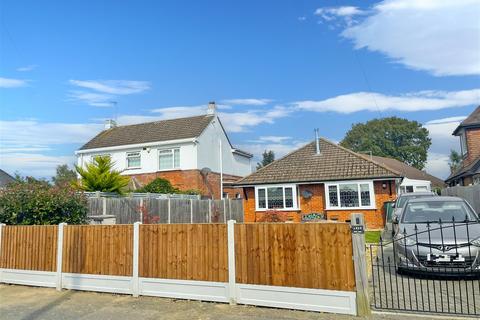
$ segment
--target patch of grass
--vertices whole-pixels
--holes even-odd
[[[379,243],[381,234],[381,231],[365,231],[365,239],[366,243]]]

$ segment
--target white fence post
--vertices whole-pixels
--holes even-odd
[[[3,232],[5,224],[1,223],[0,224],[0,261],[1,259],[2,253],[1,249],[2,247],[2,240]],[[3,281],[2,276],[2,272],[0,268],[0,283],[4,282]]]
[[[351,223],[352,243],[354,266],[356,289],[356,295],[357,315],[362,317],[370,315],[371,313],[368,290],[368,282],[366,262],[365,251],[364,216],[360,213],[351,213]]]
[[[235,259],[235,245],[234,228],[236,221],[234,220],[229,220],[227,223],[227,228],[228,250],[228,269],[229,291],[229,296],[230,304],[236,304],[236,282]]]
[[[224,223],[227,223],[226,206],[226,200],[227,202],[226,198],[223,198],[223,211],[224,219]]]
[[[209,206],[208,211],[209,216],[208,219],[208,223],[211,223],[212,219],[211,221],[212,209],[212,201],[210,198],[208,201]]]
[[[140,198],[140,222],[143,222],[143,213],[145,209],[144,206],[144,199],[142,198]]]
[[[134,297],[138,297],[139,295],[139,244],[139,240],[140,228],[141,222],[135,222],[134,224],[133,235],[133,259],[132,282],[132,293]]]
[[[168,199],[168,224],[172,223],[171,222],[171,201],[169,197]]]
[[[194,200],[190,199],[190,223],[193,223],[193,201]]]
[[[107,213],[107,199],[108,198],[104,197],[102,199],[102,215],[106,215]]]
[[[61,291],[62,289],[62,273],[63,251],[63,247],[64,227],[68,224],[66,223],[61,223],[58,225],[57,246],[57,251],[56,272],[56,290]]]

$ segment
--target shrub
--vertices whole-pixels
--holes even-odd
[[[13,225],[44,225],[57,224],[64,222],[71,224],[81,224],[86,222],[87,212],[87,200],[83,195],[79,194],[72,188],[68,186],[59,187],[51,186],[47,183],[41,181],[27,180],[14,182],[6,188],[0,191],[0,222]]]
[[[181,191],[180,190],[172,186],[172,185],[169,180],[162,178],[157,178],[152,181],[143,187],[141,188],[136,190],[136,192],[143,193],[156,193],[167,194],[178,193]]]

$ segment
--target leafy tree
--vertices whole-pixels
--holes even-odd
[[[86,198],[71,187],[67,185],[60,187],[56,186],[52,186],[45,181],[32,180],[24,177],[21,181],[17,181],[9,185],[4,189],[0,190],[0,223],[4,223],[14,225],[44,225],[57,224],[64,222],[71,224],[81,224],[86,222],[87,213],[88,207]]]
[[[57,186],[63,186],[68,184],[72,184],[77,178],[76,172],[73,170],[69,168],[67,164],[63,164],[65,165],[58,165],[56,169],[56,174],[52,179],[53,183]]]
[[[428,130],[422,126],[419,122],[395,117],[388,117],[390,118],[374,119],[364,123],[354,124],[340,143],[340,145],[356,152],[370,152],[374,155],[388,157],[396,159],[419,169],[423,169],[427,160],[427,152],[431,144]]]
[[[451,172],[452,172],[456,171],[459,167],[462,161],[462,156],[456,151],[455,150],[451,150],[450,152],[449,159],[449,165]]]
[[[111,160],[110,156],[96,156],[91,163],[87,164],[85,169],[76,165],[75,168],[79,175],[81,176],[80,181],[76,181],[75,185],[78,189],[86,191],[117,192],[116,193],[122,194],[129,182],[130,178],[122,175],[120,171],[113,170],[114,163]]]
[[[257,170],[275,161],[275,155],[273,151],[272,150],[266,151],[268,150],[265,150],[262,155],[262,161],[258,163],[257,164]]]

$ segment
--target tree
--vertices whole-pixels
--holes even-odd
[[[395,117],[388,117],[390,118],[374,119],[364,123],[354,124],[339,145],[360,153],[371,153],[372,155],[388,157],[396,159],[419,169],[423,169],[427,160],[427,152],[431,144],[428,130],[422,126],[419,122]]]
[[[273,151],[272,150],[266,151],[268,150],[265,150],[262,155],[262,161],[257,163],[257,170],[275,161],[275,155]]]
[[[79,190],[90,191],[113,192],[122,194],[129,182],[130,178],[125,176],[122,176],[120,171],[113,170],[114,163],[111,160],[110,156],[96,156],[91,163],[87,164],[85,169],[76,165],[75,168],[79,175],[81,176],[80,181],[76,181],[75,185]]]
[[[52,179],[53,183],[57,186],[61,186],[68,185],[72,184],[77,178],[76,172],[73,170],[69,168],[67,164],[63,164],[65,165],[58,165],[56,169],[56,174]]]
[[[452,172],[456,171],[459,167],[462,161],[462,156],[456,151],[455,150],[451,150],[450,152],[449,159],[449,165],[451,172]]]
[[[88,207],[86,198],[68,185],[60,186],[52,186],[45,181],[24,178],[10,184],[5,188],[0,191],[0,223],[4,223],[12,225],[54,225],[64,222],[71,224],[81,224],[86,223],[87,213]]]
[[[179,190],[177,188],[173,187],[169,180],[162,178],[157,178],[152,181],[143,187],[139,189],[136,190],[136,192],[145,193],[157,193],[166,194],[179,193]]]

